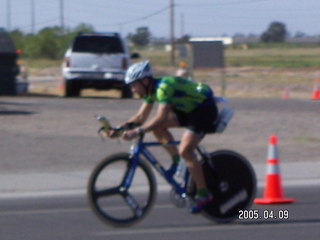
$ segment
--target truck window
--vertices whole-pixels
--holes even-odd
[[[118,38],[101,36],[80,36],[75,39],[73,46],[73,52],[77,52],[96,53],[103,53],[110,54],[123,53],[124,51],[121,42]]]

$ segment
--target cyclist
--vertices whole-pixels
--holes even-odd
[[[213,126],[218,114],[217,106],[213,97],[213,93],[209,86],[204,84],[195,82],[185,78],[172,76],[160,78],[154,78],[149,60],[133,64],[129,67],[125,78],[126,84],[130,85],[132,92],[138,94],[144,100],[138,112],[125,122],[137,122],[142,124],[141,127],[131,130],[125,132],[122,137],[126,140],[130,140],[139,136],[139,134],[151,131],[154,133],[158,141],[172,141],[174,138],[167,128],[183,126],[187,129],[182,135],[181,142],[178,149],[175,145],[165,145],[166,149],[172,157],[173,161],[172,164],[168,170],[169,174],[174,174],[181,156],[185,161],[187,166],[195,181],[198,190],[196,195],[195,202],[190,209],[192,213],[200,212],[213,198],[212,194],[208,191],[205,181],[201,165],[197,160],[195,149],[207,132],[213,132]],[[147,121],[153,107],[155,101],[159,103],[157,111],[154,117]],[[115,133],[111,131],[108,137],[113,137]]]

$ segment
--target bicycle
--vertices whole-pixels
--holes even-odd
[[[126,227],[137,223],[147,216],[154,204],[157,191],[156,179],[150,166],[157,170],[164,179],[171,185],[172,189],[170,194],[172,202],[178,207],[184,206],[195,197],[196,187],[187,169],[182,179],[171,176],[148,149],[166,144],[179,144],[179,140],[166,143],[154,142],[144,142],[144,134],[140,136],[131,147],[129,153],[122,153],[114,154],[103,159],[96,165],[91,174],[89,180],[87,190],[90,207],[98,218],[104,222],[115,227]],[[198,146],[196,150],[201,160],[207,186],[215,198],[201,212],[205,217],[218,223],[225,223],[230,222],[236,219],[240,210],[249,208],[251,204],[256,191],[256,179],[254,171],[247,159],[238,153],[228,150],[220,150],[210,153],[206,152],[202,147]],[[98,117],[103,125],[98,131],[113,129],[104,117]],[[120,129],[117,129],[119,137],[125,129],[132,129],[136,127],[135,123],[131,123]],[[118,203],[123,203],[123,207],[115,207]]]

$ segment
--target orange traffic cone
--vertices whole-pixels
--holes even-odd
[[[311,98],[313,100],[320,100],[320,80],[319,78],[315,80],[315,86],[314,84],[313,94]]]
[[[264,193],[264,197],[262,198],[256,198],[253,203],[260,204],[265,204],[286,203],[290,203],[295,201],[295,199],[291,198],[284,198],[284,195],[282,187],[280,171],[278,154],[277,141],[277,136],[273,135],[274,136],[270,136],[269,141],[268,155],[267,164],[267,171],[265,187]]]
[[[289,97],[289,91],[288,87],[285,87],[282,95],[282,99],[288,99]]]
[[[63,90],[64,88],[64,78],[63,77],[59,77],[58,82],[57,88]]]

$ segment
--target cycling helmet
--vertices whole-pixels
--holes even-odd
[[[151,66],[148,59],[147,61],[139,62],[134,64],[129,67],[126,73],[125,79],[125,83],[127,84],[131,84],[131,83],[136,81],[141,80],[147,77],[152,77],[152,71]]]

